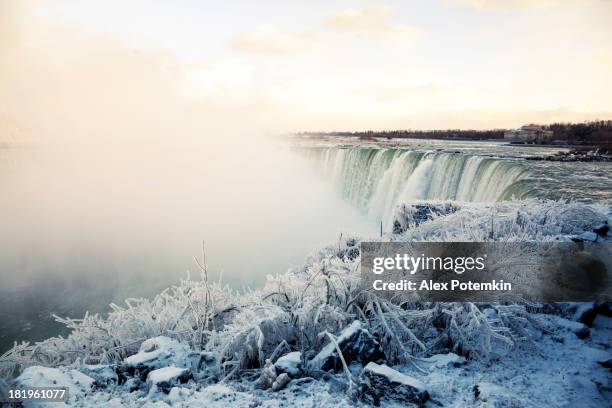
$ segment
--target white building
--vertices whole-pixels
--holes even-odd
[[[522,142],[527,143],[538,143],[549,142],[553,140],[554,136],[553,131],[544,129],[541,125],[530,124],[529,125],[525,125],[518,129],[512,130],[505,132],[504,137],[506,140]]]

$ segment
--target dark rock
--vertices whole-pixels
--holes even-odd
[[[591,151],[573,150],[569,152],[560,152],[554,155],[548,156],[535,156],[525,158],[528,160],[543,160],[547,161],[570,162],[607,162],[612,161],[612,156],[603,152],[597,151]]]
[[[576,308],[574,312],[574,319],[579,322],[584,324],[587,326],[592,327],[597,316],[600,315],[608,317],[612,317],[612,309],[610,306],[610,302],[590,302],[586,303],[579,303]]]
[[[171,388],[177,385],[187,383],[192,377],[190,370],[185,368],[171,367],[163,367],[149,372],[147,379],[147,385],[150,391],[158,390],[168,394]]]
[[[357,259],[360,255],[360,248],[356,244],[356,240],[352,239],[346,242],[346,248],[339,248],[337,252],[337,257],[341,259],[347,259],[351,261]]]
[[[579,322],[584,324],[590,327],[592,327],[594,321],[597,316],[597,312],[596,307],[594,302],[578,304],[576,309],[574,312],[574,319]]]
[[[119,385],[127,384],[126,386],[131,392],[142,388],[151,372],[157,369],[171,366],[178,367],[198,367],[200,355],[191,351],[188,346],[168,337],[163,336],[159,336],[144,341],[141,345],[138,353],[128,357],[119,365],[115,367],[115,372],[117,376],[117,381]]]
[[[393,221],[393,234],[400,234],[406,231],[403,229],[402,224],[397,219]]]
[[[345,255],[350,261],[354,260],[360,256],[360,251],[358,247],[351,247],[346,250]]]
[[[278,376],[276,369],[273,363],[268,359],[265,363],[264,367],[261,371],[259,379],[257,381],[257,386],[263,389],[267,389],[271,388],[275,381]]]
[[[135,366],[118,365],[115,370],[117,377],[119,386],[129,382],[129,383],[137,388],[141,385],[140,384],[145,382],[148,374],[152,369],[143,365]]]
[[[429,203],[425,204],[402,205],[396,209],[396,213],[393,225],[393,234],[400,234],[404,232],[412,226],[417,226],[424,222],[432,220],[436,216],[448,215],[455,212],[460,208],[450,203],[446,203],[434,204]]]
[[[210,372],[216,370],[217,363],[217,357],[214,353],[202,351],[199,355],[199,359],[197,363],[196,370],[202,373]]]
[[[362,328],[360,321],[355,321],[342,331],[336,340],[346,362],[349,365],[354,362],[364,365],[370,362],[384,362],[385,356],[379,343],[370,332]],[[338,372],[343,369],[341,360],[334,344],[330,341],[309,363],[310,367],[325,371],[333,370]]]
[[[590,333],[590,329],[587,327],[582,327],[574,332],[578,338],[583,339],[589,337]]]
[[[99,388],[106,388],[116,384],[120,381],[117,373],[117,366],[109,365],[84,365],[78,370],[86,375],[94,379],[94,387]]]
[[[417,204],[413,206],[414,210],[412,214],[412,218],[417,225],[423,222],[433,219],[433,215],[439,216],[442,215],[447,215],[457,211],[458,208],[451,204],[448,203],[444,204]]]
[[[609,230],[609,226],[607,221],[606,221],[602,224],[598,225],[593,228],[593,232],[601,236],[605,236],[608,234]]]
[[[396,401],[402,403],[409,403],[423,406],[430,397],[423,383],[414,378],[401,373],[385,365],[381,365],[371,362],[364,368],[362,373],[359,378],[361,386],[361,397],[364,402],[380,407],[382,401]]]
[[[302,374],[303,370],[301,358],[301,354],[298,350],[298,352],[292,352],[280,357],[274,364],[277,373],[280,374],[284,373],[288,374],[292,378],[298,378]]]
[[[598,361],[598,364],[605,368],[610,369],[612,369],[612,359],[607,359],[609,360],[602,361]]]
[[[607,317],[612,317],[612,304],[609,302],[596,302],[595,305],[596,310],[598,314]]]
[[[281,373],[276,379],[272,385],[272,391],[277,392],[284,388],[291,380],[291,379],[287,373]]]

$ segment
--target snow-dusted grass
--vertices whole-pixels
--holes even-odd
[[[259,290],[239,294],[225,285],[208,282],[205,261],[201,260],[202,280],[184,280],[151,299],[127,299],[124,306],[111,305],[109,316],[87,315],[82,319],[57,319],[73,330],[70,336],[53,338],[32,345],[20,343],[0,358],[0,377],[12,378],[28,366],[39,365],[51,367],[117,363],[137,352],[145,340],[158,336],[166,336],[176,340],[195,354],[206,353],[215,363],[206,370],[194,373],[195,380],[204,383],[227,382],[254,368],[263,367],[267,359],[275,360],[288,351],[298,351],[304,360],[311,358],[334,337],[329,333],[337,333],[356,320],[378,338],[390,364],[403,366],[424,378],[429,375],[431,363],[423,359],[437,353],[454,352],[480,364],[488,364],[517,351],[542,356],[539,333],[551,330],[544,327],[551,322],[538,313],[540,305],[514,305],[459,303],[389,302],[364,289],[360,282],[358,239],[345,238],[312,254],[301,267],[268,279],[267,284]],[[411,227],[404,234],[387,238],[410,241],[543,241],[566,240],[610,218],[610,208],[544,201],[461,205],[458,211]],[[246,396],[236,395],[246,401],[253,402]],[[310,376],[317,377],[321,373],[309,372]],[[195,398],[191,390],[186,398]],[[346,373],[350,384],[351,373]]]

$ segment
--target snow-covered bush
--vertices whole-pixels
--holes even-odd
[[[531,317],[525,305],[511,305],[439,302],[415,302],[405,299],[392,302],[363,289],[359,272],[359,239],[346,237],[312,254],[301,267],[269,279],[262,289],[240,294],[226,286],[208,281],[205,261],[198,261],[202,271],[202,280],[186,279],[151,299],[128,299],[123,307],[112,305],[107,317],[86,314],[83,319],[56,319],[72,329],[70,336],[52,338],[32,345],[20,344],[0,357],[0,377],[12,377],[31,365],[54,366],[77,364],[106,364],[117,363],[137,352],[142,342],[155,336],[166,336],[188,345],[192,350],[214,356],[214,367],[207,372],[208,380],[215,381],[230,378],[244,369],[263,367],[267,359],[274,363],[284,352],[299,351],[303,360],[311,358],[341,330],[356,320],[379,340],[389,363],[406,363],[422,371],[420,359],[443,350],[457,353],[473,359],[485,359],[493,353],[530,343],[529,327],[538,327],[538,322]],[[452,212],[435,214],[417,225],[412,225],[402,234],[386,238],[403,241],[547,241],[564,240],[591,227],[591,223],[610,221],[610,208],[548,201],[529,201],[497,204],[460,204]],[[540,305],[528,305],[532,311]]]
[[[491,203],[467,203],[455,204],[460,210],[442,214],[430,212],[431,221],[419,224],[416,228],[410,228],[410,222],[402,221],[409,227],[402,235],[392,235],[391,239],[399,241],[450,241],[479,242],[494,241],[523,242],[527,241],[540,242],[567,240],[568,236],[576,236],[585,231],[592,231],[594,226],[612,218],[612,208],[607,205],[593,205],[571,202],[532,199],[523,201]],[[396,210],[396,218],[402,218],[406,211],[405,206],[399,206]],[[449,202],[428,204],[432,207],[449,207]]]

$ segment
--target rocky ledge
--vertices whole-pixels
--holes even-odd
[[[570,162],[612,162],[612,155],[607,152],[603,153],[598,150],[591,150],[587,151],[577,150],[572,150],[568,152],[560,152],[554,155],[544,156],[537,156],[527,157],[526,160],[545,161]]]

